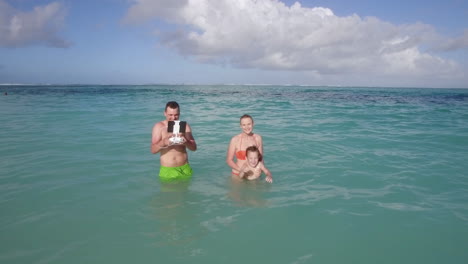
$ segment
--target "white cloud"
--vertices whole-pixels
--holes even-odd
[[[371,17],[363,18],[357,15],[342,17],[336,16],[331,9],[321,7],[309,8],[302,7],[298,2],[289,7],[277,0],[212,0],[160,1],[136,0],[125,18],[126,22],[141,22],[152,19],[157,19],[178,25],[178,29],[160,33],[162,43],[172,47],[181,54],[200,62],[228,64],[241,68],[255,68],[269,70],[305,71],[320,75],[335,74],[373,74],[385,76],[424,76],[460,74],[461,68],[457,63],[428,52],[422,51],[422,47],[433,47],[438,44],[430,42],[440,38],[432,26],[422,24],[396,25]],[[461,38],[450,42],[451,46],[457,48],[466,43],[467,34]]]
[[[133,0],[132,2],[134,3],[127,13],[123,21],[123,22],[128,23],[139,23],[148,21],[157,17],[169,20],[177,20],[178,14],[181,11],[179,10],[188,4],[188,0],[156,0],[158,1],[150,0]]]
[[[463,35],[457,38],[449,39],[448,39],[444,41],[439,45],[434,48],[435,50],[442,51],[451,51],[464,49],[468,49],[468,29],[466,30],[465,30]]]
[[[36,6],[31,12],[23,12],[16,9],[9,5],[6,1],[0,0],[0,46],[5,47],[14,47],[40,44],[44,44],[48,46],[63,48],[71,45],[66,41],[58,36],[58,32],[63,28],[65,17],[65,9],[61,3],[54,2],[44,6]]]

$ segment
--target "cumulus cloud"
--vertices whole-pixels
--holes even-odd
[[[464,49],[468,49],[468,29],[466,30],[465,30],[463,35],[457,38],[448,39],[444,41],[441,42],[441,44],[435,47],[435,50],[440,51],[451,51]]]
[[[448,76],[460,71],[460,66],[455,62],[424,51],[421,47],[435,47],[433,41],[439,37],[432,26],[418,23],[409,25],[396,25],[371,17],[362,18],[356,14],[344,17],[336,16],[331,9],[321,7],[307,8],[296,2],[290,7],[277,0],[193,0],[163,1],[135,0],[123,21],[135,23],[155,19],[178,25],[177,29],[158,33],[163,43],[175,49],[180,53],[201,62],[227,64],[242,68],[254,68],[270,70],[308,71],[319,75],[326,74],[348,74],[371,73],[383,75],[403,75],[420,76],[437,74],[441,76]],[[465,47],[468,34],[447,44],[445,49]]]
[[[58,36],[58,32],[62,29],[64,24],[66,11],[63,5],[57,2],[54,2],[44,6],[36,6],[31,12],[23,12],[16,9],[9,5],[6,1],[0,0],[0,46],[5,47],[17,47],[31,45],[41,44],[54,47],[63,48],[68,47],[70,44],[65,40]]]
[[[150,0],[133,0],[134,4],[128,11],[124,19],[124,23],[139,23],[147,21],[158,17],[172,21],[176,21],[180,16],[179,12],[183,8],[188,5],[188,0],[156,0],[158,1]]]

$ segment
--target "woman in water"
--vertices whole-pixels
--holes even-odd
[[[263,154],[263,150],[262,137],[258,134],[254,134],[253,131],[254,123],[253,118],[249,115],[246,114],[240,117],[240,127],[242,132],[231,139],[227,153],[226,161],[228,165],[232,168],[232,176],[238,177],[241,168],[246,162],[246,149],[251,146],[256,146],[260,154]],[[234,161],[234,157],[236,157],[236,161]]]

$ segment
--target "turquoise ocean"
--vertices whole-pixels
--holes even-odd
[[[293,264],[308,263],[468,263],[468,89],[441,89],[223,85],[67,86],[0,86],[0,263],[289,263]],[[163,119],[165,102],[176,100],[181,106],[181,119],[190,122],[199,150],[188,154],[194,174],[190,182],[161,183],[158,178],[159,156],[150,153],[151,130],[154,124]],[[264,142],[265,164],[273,174],[273,185],[262,181],[232,183],[225,157],[230,138],[240,132],[239,117],[246,113],[254,117],[256,133],[261,134]]]

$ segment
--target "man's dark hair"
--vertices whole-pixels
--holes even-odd
[[[167,103],[165,109],[166,112],[167,110],[167,108],[175,109],[179,109],[180,110],[179,104],[175,101],[170,101],[168,102]]]

